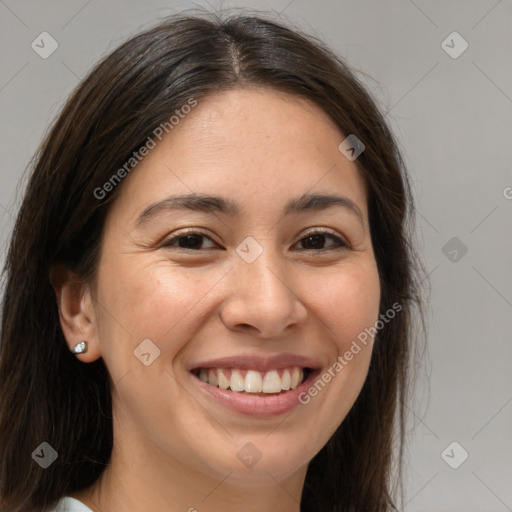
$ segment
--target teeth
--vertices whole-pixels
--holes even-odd
[[[291,386],[291,378],[290,373],[288,369],[284,369],[283,376],[281,380],[281,388],[284,390],[289,390]]]
[[[268,393],[279,393],[282,389],[281,384],[281,380],[276,370],[273,370],[266,373],[263,380],[263,392]]]
[[[223,370],[219,369],[217,373],[218,375],[218,384],[221,389],[228,389],[230,385],[230,380],[227,379],[225,374]]]
[[[208,372],[208,381],[211,385],[215,386],[219,385],[218,384],[217,372],[214,369],[210,369]]]
[[[246,372],[244,389],[246,392],[259,393],[264,391],[264,382],[262,385],[262,378],[260,372],[250,370]]]
[[[246,370],[217,368],[201,369],[198,376],[202,381],[225,390],[230,389],[235,392],[258,393],[266,393],[270,394],[297,388],[302,382],[304,378],[304,374],[303,369],[296,367],[291,367],[283,370],[271,370],[264,373],[253,370]]]
[[[291,389],[295,389],[301,382],[303,377],[303,372],[296,367],[294,367],[291,376],[291,383],[290,385]]]
[[[244,390],[245,379],[244,378],[241,373],[237,370],[232,370],[231,374],[230,383],[230,387],[232,391],[236,391],[239,392]],[[214,385],[216,384],[211,384]]]

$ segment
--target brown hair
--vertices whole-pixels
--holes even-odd
[[[395,509],[391,482],[393,453],[401,461],[413,311],[420,303],[410,236],[412,201],[407,176],[397,145],[375,103],[345,64],[318,40],[264,18],[251,16],[181,15],[133,37],[100,62],[72,94],[40,148],[15,225],[6,260],[0,356],[0,508],[6,512],[43,510],[68,493],[91,486],[108,464],[113,444],[110,388],[107,370],[102,360],[83,365],[69,352],[59,323],[58,308],[48,274],[55,263],[62,263],[86,280],[95,275],[105,215],[119,188],[100,201],[93,192],[107,182],[159,125],[192,97],[198,101],[216,92],[236,87],[266,87],[309,98],[329,114],[344,134],[355,134],[366,148],[357,161],[368,187],[368,205],[371,236],[381,283],[381,315],[398,302],[403,309],[378,332],[367,378],[357,401],[333,436],[309,464],[300,510],[371,512]],[[58,459],[45,470],[32,460],[32,451],[45,440],[58,452]]]

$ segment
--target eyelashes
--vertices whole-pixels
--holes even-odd
[[[326,239],[330,239],[334,241],[335,244],[334,247],[321,248],[315,247],[311,248],[303,248],[303,250],[316,250],[316,252],[323,251],[331,250],[335,250],[343,248],[348,248],[348,244],[346,243],[340,238],[329,231],[323,230],[318,230],[309,233],[298,241],[296,245],[302,243],[306,240],[314,245],[317,245],[321,242],[325,242]]]
[[[350,248],[348,244],[338,236],[329,230],[319,230],[317,229],[306,234],[291,247],[302,245],[301,251],[323,252]],[[207,249],[215,248],[219,246],[206,234],[197,230],[178,234],[167,239],[162,242],[161,247],[169,249],[174,249],[192,252],[201,252]],[[203,239],[207,239],[214,246],[205,249]],[[323,247],[330,240],[331,244],[327,247]]]
[[[173,248],[189,250],[198,251],[197,244],[198,239],[206,238],[207,239],[214,244],[217,245],[209,236],[203,233],[199,232],[191,232],[189,233],[176,235],[166,240],[162,243],[162,247],[169,248]],[[176,246],[176,242],[182,241],[180,240],[185,240],[184,244],[192,247],[184,247],[180,245]]]

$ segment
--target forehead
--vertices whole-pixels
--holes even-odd
[[[233,197],[246,208],[269,212],[278,204],[289,202],[290,198],[317,191],[342,193],[359,206],[362,211],[366,210],[365,184],[357,165],[344,157],[337,148],[345,137],[328,114],[315,104],[303,98],[267,89],[237,89],[216,94],[197,101],[197,105],[174,126],[125,179],[114,208],[132,216],[150,202],[171,194],[209,194]]]

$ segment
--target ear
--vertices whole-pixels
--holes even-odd
[[[63,265],[59,264],[53,266],[50,272],[50,280],[56,295],[59,311],[60,324],[70,352],[76,344],[82,341],[86,341],[88,346],[87,352],[75,355],[80,361],[90,363],[101,357],[100,347],[98,341],[98,329],[91,292],[89,285],[84,285],[76,274]]]

